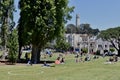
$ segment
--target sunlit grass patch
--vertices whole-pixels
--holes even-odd
[[[42,67],[42,64],[33,64],[33,66],[27,66],[27,64],[19,65],[8,65],[0,66],[0,78],[3,80],[120,80],[120,75],[119,77],[120,72],[119,65],[120,67],[120,62],[119,62],[112,64],[104,64],[104,62],[109,58],[107,57],[105,58],[99,57],[99,59],[97,59],[85,62],[80,62],[76,63],[75,60],[74,54],[71,54],[64,56],[65,58],[65,64],[54,65],[56,66],[54,67]],[[51,59],[51,60],[55,60],[59,55],[60,54],[54,54],[53,58],[52,56]]]

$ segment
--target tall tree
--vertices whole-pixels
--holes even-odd
[[[1,28],[1,32],[2,44],[5,50],[6,50],[7,41],[8,33],[11,28],[12,26],[13,28],[13,22],[14,24],[13,20],[13,16],[14,6],[14,0],[0,0],[0,18]]]
[[[99,35],[99,37],[100,37],[104,40],[110,41],[113,46],[118,52],[118,56],[120,56],[120,27],[115,27],[117,28],[112,28],[105,30],[101,31]],[[116,46],[116,44],[117,44],[117,45]]]
[[[59,36],[61,36],[64,31],[64,22],[71,18],[69,14],[73,9],[73,8],[68,7],[68,0],[20,0],[19,4],[19,8],[21,9],[19,24],[19,29],[18,27],[19,33],[22,32],[24,33],[19,34],[19,40],[21,40],[23,45],[27,43],[31,43],[32,45],[32,62],[36,63],[39,62],[40,58],[40,52],[43,47],[49,42]]]
[[[8,55],[8,60],[13,64],[17,61],[18,47],[18,39],[17,30],[15,29],[8,35],[11,35],[7,38],[9,38],[8,41],[9,54]]]

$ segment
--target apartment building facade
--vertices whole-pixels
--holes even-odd
[[[76,50],[80,49],[78,50],[81,51],[81,49],[86,48],[88,49],[88,53],[92,53],[97,51],[98,50],[99,50],[101,55],[102,54],[104,53],[104,50],[108,50],[108,52],[110,48],[114,48],[113,47],[111,43],[107,41],[103,41],[101,38],[99,39],[98,40],[96,36],[90,36],[87,34],[77,34],[73,33],[75,34],[65,34],[65,36],[66,42],[70,43],[70,44],[74,49],[74,50],[78,49]],[[116,49],[115,52],[116,53],[117,53]]]

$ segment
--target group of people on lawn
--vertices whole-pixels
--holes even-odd
[[[60,58],[62,57],[58,57],[55,61],[55,64],[64,64],[65,62],[65,58],[64,57]]]
[[[59,55],[55,61],[54,63],[57,64],[64,64],[65,62],[65,56],[64,58],[62,54],[59,54]],[[25,58],[27,62],[28,65],[32,65],[31,58],[31,53],[30,52],[25,54]],[[46,50],[46,54],[51,55],[48,57],[52,57],[52,53],[50,51]],[[47,61],[44,61],[43,66],[51,66],[45,62]]]
[[[111,55],[108,61],[111,62],[117,62],[118,61],[118,57],[115,55],[112,56]]]
[[[90,54],[83,55],[85,56],[83,60],[83,56],[82,58],[83,54],[83,53],[76,52],[75,61],[76,63],[80,62],[89,61],[91,60]],[[65,62],[65,56],[64,58],[62,53],[60,54],[59,55],[55,61],[54,64],[64,64]],[[108,62],[117,62],[118,60],[118,58],[115,54],[114,56],[110,56],[109,60],[106,61]],[[27,65],[28,64],[32,65],[31,60],[30,62],[31,56],[31,54],[30,53],[26,53],[26,55],[25,56],[27,61],[28,61]],[[43,66],[52,66],[48,64],[47,65],[46,61],[43,63]],[[52,56],[51,52],[48,51],[45,53],[50,55],[50,57],[52,57]],[[98,59],[99,57],[95,55],[94,55],[93,59]]]
[[[83,53],[81,52],[82,53],[76,52],[75,55],[76,53],[75,60],[76,64],[78,62],[90,61],[91,57],[90,59],[90,54],[86,54],[86,56],[84,53],[85,57],[83,60]]]
[[[64,64],[65,63],[65,59],[62,55],[62,57],[60,56],[59,55],[55,61],[55,64]],[[44,63],[42,66],[51,67],[55,67],[55,65],[53,64],[47,64],[45,60]]]

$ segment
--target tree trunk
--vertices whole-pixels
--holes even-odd
[[[118,55],[120,58],[120,48],[118,51]]]
[[[40,60],[41,55],[40,54],[41,50],[39,49],[38,48],[37,57],[37,61],[39,64]]]
[[[31,59],[32,63],[36,64],[37,63],[40,61],[40,50],[38,46],[34,46],[33,44],[32,49],[32,54]]]
[[[22,46],[20,44],[19,46],[19,51],[18,56],[18,60],[20,60],[22,53],[21,48],[22,50]]]

